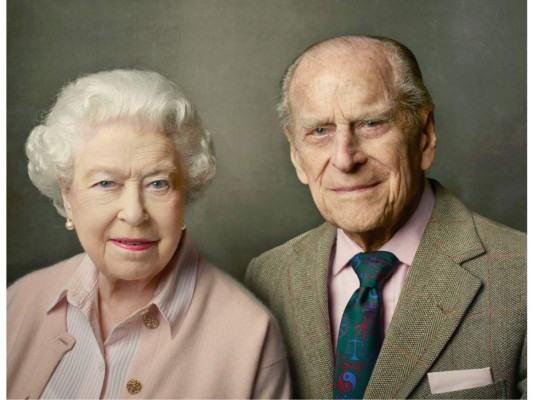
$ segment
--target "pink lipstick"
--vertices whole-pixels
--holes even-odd
[[[156,243],[147,239],[139,238],[116,238],[111,240],[115,245],[121,248],[132,251],[143,251],[149,249]]]

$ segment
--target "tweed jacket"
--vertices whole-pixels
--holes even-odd
[[[143,347],[128,370],[127,378],[136,378],[142,385],[142,391],[136,395],[127,393],[125,381],[121,398],[156,398],[290,398],[290,379],[286,356],[278,326],[270,312],[246,290],[230,277],[199,257],[196,261],[197,279],[191,304],[185,315],[175,322],[176,330],[173,334],[161,329],[153,329],[153,339],[147,347]],[[17,281],[8,289],[7,338],[7,398],[39,398],[60,360],[76,343],[76,339],[67,332],[66,311],[66,300],[48,312],[48,307],[83,259],[83,253],[51,267],[39,270]]]
[[[436,182],[432,181],[436,195],[434,208],[411,267],[365,394],[365,398],[514,398],[526,395],[526,235],[491,221],[470,211],[457,199]],[[246,283],[274,313],[280,322],[288,350],[295,398],[331,398],[334,369],[334,353],[332,348],[328,307],[328,270],[336,229],[326,223],[252,260],[246,274]],[[478,369],[491,367],[493,383],[485,386],[436,394],[431,393],[427,372]]]

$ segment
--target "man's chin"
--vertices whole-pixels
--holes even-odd
[[[382,226],[379,222],[373,221],[366,221],[362,222],[358,221],[354,222],[348,222],[344,221],[341,223],[336,224],[334,223],[332,224],[336,226],[344,231],[348,235],[369,235],[375,232],[382,230]]]
[[[387,239],[386,221],[382,218],[368,219],[370,218],[362,219],[350,219],[349,217],[341,218],[343,217],[328,221],[338,228],[342,229],[352,240],[360,245],[361,240],[364,242],[373,241],[380,242]]]

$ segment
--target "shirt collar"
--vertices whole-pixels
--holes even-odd
[[[426,179],[423,193],[420,201],[414,213],[408,220],[394,235],[389,241],[382,246],[379,250],[388,251],[392,253],[404,264],[411,265],[413,261],[427,224],[430,218],[434,203],[435,197],[431,186]],[[363,252],[363,249],[350,239],[342,229],[338,228],[332,272],[334,276],[340,273],[354,255]]]
[[[174,335],[181,317],[187,311],[192,299],[196,282],[197,272],[199,261],[199,256],[192,242],[184,235],[178,247],[167,268],[171,268],[168,273],[163,275],[150,302],[140,309],[133,313],[131,317],[147,314],[152,307],[156,307],[170,329],[170,334]],[[64,286],[48,307],[48,312],[66,298],[69,304],[80,309],[89,319],[91,314],[95,312],[97,304],[98,270],[88,255],[85,255],[72,277]]]
[[[143,308],[147,310],[152,304],[156,306],[171,328],[171,336],[175,333],[180,319],[187,311],[192,300],[196,283],[199,256],[192,242],[184,235],[182,241],[168,267],[172,267],[170,273],[163,277],[158,286],[151,302]]]
[[[48,312],[51,310],[65,298],[68,302],[68,303],[79,308],[87,315],[91,306],[91,301],[97,292],[98,280],[98,272],[92,261],[86,253],[80,264],[71,277],[59,292],[58,294],[51,303],[47,310]]]

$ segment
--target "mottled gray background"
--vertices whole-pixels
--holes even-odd
[[[204,256],[241,280],[250,258],[322,222],[306,187],[299,183],[289,160],[288,145],[277,125],[275,107],[279,79],[289,62],[309,44],[338,35],[361,33],[390,36],[404,42],[416,53],[436,104],[436,118],[439,141],[437,160],[429,175],[438,179],[473,209],[497,221],[525,231],[526,225],[526,0],[185,0],[40,0],[8,0],[7,7],[7,282],[33,270],[43,267],[81,251],[74,233],[64,230],[64,222],[46,198],[40,195],[27,178],[23,147],[26,136],[52,102],[61,85],[83,74],[120,67],[137,67],[155,70],[179,84],[194,102],[215,141],[219,171],[203,198],[188,209],[187,222],[190,232]]]

